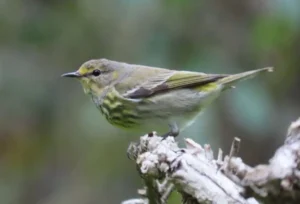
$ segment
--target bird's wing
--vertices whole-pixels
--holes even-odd
[[[173,89],[192,87],[199,87],[225,77],[226,75],[207,74],[195,72],[179,71],[175,71],[170,73],[159,75],[147,80],[143,83],[124,94],[124,97],[129,98],[140,98],[152,96],[152,95]]]

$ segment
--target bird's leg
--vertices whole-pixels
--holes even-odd
[[[173,123],[169,123],[170,131],[165,134],[163,134],[163,140],[167,138],[168,136],[172,136],[174,137],[178,136],[180,131],[178,126],[176,122],[171,122]]]

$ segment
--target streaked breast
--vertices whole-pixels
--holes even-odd
[[[105,97],[102,101],[101,103],[95,102],[95,97],[93,100],[97,106],[108,122],[115,126],[122,128],[128,129],[129,128],[133,128],[138,125],[139,125],[140,119],[138,115],[134,109],[127,103],[123,100],[121,99],[112,92],[108,92]]]

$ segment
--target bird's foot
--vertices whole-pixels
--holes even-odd
[[[170,131],[162,135],[162,140],[165,140],[168,136],[172,136],[174,137],[178,136],[180,131],[179,130],[178,125],[175,123],[171,123],[173,124],[169,124],[170,130]]]

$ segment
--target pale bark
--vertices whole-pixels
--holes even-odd
[[[162,204],[166,203],[170,193],[175,190],[182,194],[182,203],[240,203],[244,204],[265,203],[300,203],[300,119],[291,124],[284,144],[275,152],[274,156],[270,159],[268,164],[251,167],[243,162],[241,158],[237,156],[240,146],[240,140],[234,137],[230,153],[223,158],[221,149],[218,153],[217,159],[214,159],[212,150],[209,145],[202,146],[190,139],[185,140],[186,148],[179,148],[173,137],[168,137],[164,140],[155,134],[146,135],[141,137],[139,143],[135,144],[131,144],[128,150],[129,157],[136,162],[138,171],[145,182],[145,189],[139,191],[141,198],[124,201],[123,204],[150,204],[154,203]]]

